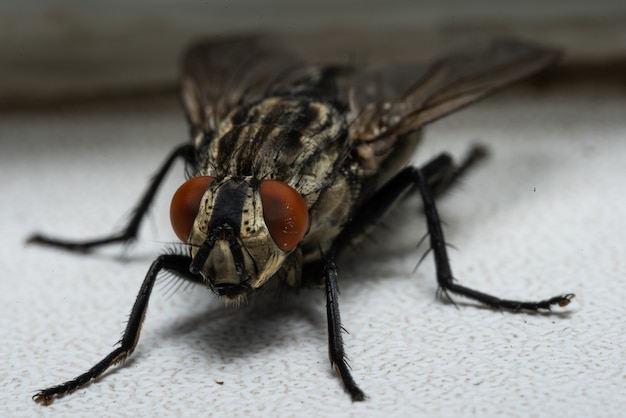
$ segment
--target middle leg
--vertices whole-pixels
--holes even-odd
[[[432,188],[439,190],[438,194],[445,192],[468,168],[481,158],[481,150],[473,150],[460,166],[454,165],[450,156],[444,154],[432,160],[422,168],[408,167],[401,171],[376,193],[353,218],[336,241],[333,254],[337,253],[349,245],[360,235],[369,231],[380,222],[393,206],[411,192],[419,191],[423,202],[431,248],[435,261],[437,280],[441,290],[451,299],[450,293],[452,293],[469,298],[491,307],[516,311],[523,310],[536,311],[542,309],[549,310],[553,305],[566,306],[575,295],[565,294],[538,301],[526,301],[502,299],[455,283],[447,252],[446,244],[440,218],[435,203],[435,195]]]

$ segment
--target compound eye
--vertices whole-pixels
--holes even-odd
[[[264,220],[272,238],[281,250],[288,252],[294,249],[300,242],[303,238],[308,228],[308,209],[306,203],[300,194],[291,187],[281,181],[273,180],[263,180],[260,185],[260,191],[263,208],[263,214]]]
[[[211,176],[198,176],[190,179],[180,186],[172,198],[170,209],[170,217],[173,230],[181,241],[187,242],[196,217],[198,213],[202,198],[208,187],[215,178]]]

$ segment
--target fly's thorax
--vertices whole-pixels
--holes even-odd
[[[345,132],[345,116],[334,104],[303,97],[268,97],[249,105],[236,108],[221,122],[218,129],[210,135],[196,141],[199,162],[198,173],[224,177],[231,176],[252,176],[257,179],[278,178],[300,191],[305,196],[318,191],[336,171],[346,153]]]
[[[197,213],[191,225],[187,241],[192,259],[190,271],[201,275],[215,292],[230,299],[238,299],[259,288],[281,269],[293,264],[285,262],[297,248],[308,228],[308,208],[305,201],[293,188],[277,180],[259,180],[252,177],[228,177],[221,179],[205,176],[189,180],[186,184],[198,179],[208,178],[205,189],[198,193]],[[285,277],[289,277],[289,272],[285,272]],[[177,198],[175,194],[172,207]],[[172,211],[173,225],[175,215]]]

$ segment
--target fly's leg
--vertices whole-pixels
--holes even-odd
[[[411,192],[419,191],[422,197],[430,240],[430,244],[435,260],[437,280],[441,290],[451,300],[450,293],[454,293],[477,301],[490,307],[516,311],[523,310],[536,311],[542,309],[548,310],[555,305],[563,307],[569,304],[574,294],[565,294],[539,301],[522,301],[501,299],[455,283],[448,257],[446,245],[440,219],[436,207],[432,187],[437,187],[440,193],[446,191],[453,182],[478,160],[472,151],[462,165],[456,167],[449,156],[444,154],[434,159],[422,168],[407,167],[392,179],[370,199],[345,228],[336,241],[336,250],[339,251],[349,245],[355,238],[373,228],[389,211],[395,204]]]
[[[437,212],[431,187],[436,189],[439,195],[447,191],[456,181],[485,156],[484,149],[476,146],[457,167],[449,155],[443,154],[427,163],[423,168],[407,167],[392,179],[369,200],[344,228],[326,259],[309,264],[304,268],[313,272],[323,270],[326,292],[329,341],[329,355],[332,366],[340,376],[344,386],[351,396],[353,401],[359,401],[365,399],[365,394],[355,383],[346,360],[342,336],[343,329],[340,318],[338,302],[337,271],[333,257],[352,243],[357,237],[366,233],[379,223],[391,208],[410,193],[417,191],[421,192],[431,245],[435,258],[438,284],[445,294],[454,293],[473,299],[488,306],[516,311],[523,310],[535,311],[541,309],[550,309],[552,305],[566,306],[575,295],[566,294],[535,302],[530,302],[501,299],[454,283],[440,220]]]
[[[488,154],[487,148],[481,145],[475,145],[470,150],[459,164],[455,164],[450,155],[444,153],[429,162],[421,169],[435,198],[437,198],[449,191],[457,182],[471,170],[487,158]]]
[[[353,401],[363,401],[365,398],[365,394],[357,385],[351,375],[349,367],[346,360],[342,335],[343,329],[341,323],[338,301],[337,270],[333,257],[326,260],[323,273],[325,281],[326,305],[328,326],[329,346],[329,358],[332,366],[339,375],[346,390],[350,395]]]
[[[201,282],[200,276],[191,275],[188,270],[191,258],[185,255],[160,255],[152,264],[145,278],[135,301],[122,337],[117,348],[86,372],[70,381],[37,392],[32,398],[36,402],[45,405],[51,404],[56,397],[61,397],[67,394],[85,386],[98,377],[112,366],[124,361],[134,350],[138,341],[142,325],[147,309],[150,296],[157,277],[161,270],[167,270],[195,282]]]
[[[37,234],[30,237],[27,242],[56,247],[74,251],[87,251],[95,247],[115,243],[120,243],[129,242],[136,239],[140,225],[147,211],[155,196],[158,189],[167,173],[176,159],[181,157],[188,163],[194,162],[194,149],[192,144],[185,144],[176,148],[170,155],[153,178],[137,206],[133,211],[131,218],[128,224],[122,231],[103,238],[89,240],[79,241],[51,238],[43,235]]]
[[[366,233],[374,227],[395,204],[414,188],[414,183],[399,175],[393,179],[366,204],[344,228],[341,234],[335,242],[330,256],[320,260],[321,264],[312,263],[305,267],[304,271],[318,272],[322,269],[326,294],[329,347],[329,358],[332,366],[339,376],[346,390],[350,395],[353,401],[361,401],[365,399],[365,394],[354,381],[347,363],[342,335],[343,329],[341,322],[338,301],[337,270],[334,260],[334,255],[353,242],[355,238]],[[456,167],[449,155],[443,154],[427,164],[424,169],[430,184],[435,186],[443,193],[469,168],[481,159],[484,155],[482,149],[476,148],[468,156],[460,166]]]
[[[400,180],[415,185],[421,194],[424,205],[424,210],[427,221],[428,232],[430,237],[430,245],[434,255],[438,284],[447,297],[452,300],[449,293],[455,293],[494,308],[518,311],[522,310],[535,311],[542,309],[549,310],[555,305],[563,307],[569,304],[575,294],[565,294],[539,301],[523,301],[502,299],[455,283],[450,264],[441,223],[430,187],[426,178],[419,168],[409,167],[397,176]]]

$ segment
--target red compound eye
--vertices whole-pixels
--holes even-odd
[[[192,178],[184,183],[175,193],[171,201],[170,212],[171,223],[174,231],[180,240],[184,242],[188,240],[193,224],[198,213],[201,200],[209,185],[213,181],[214,177],[208,176],[200,176]]]
[[[263,180],[260,185],[260,191],[263,208],[263,214],[266,225],[274,242],[285,252],[293,250],[300,242],[306,233],[308,225],[308,209],[306,203],[300,194],[291,187],[281,181],[273,180]]]

